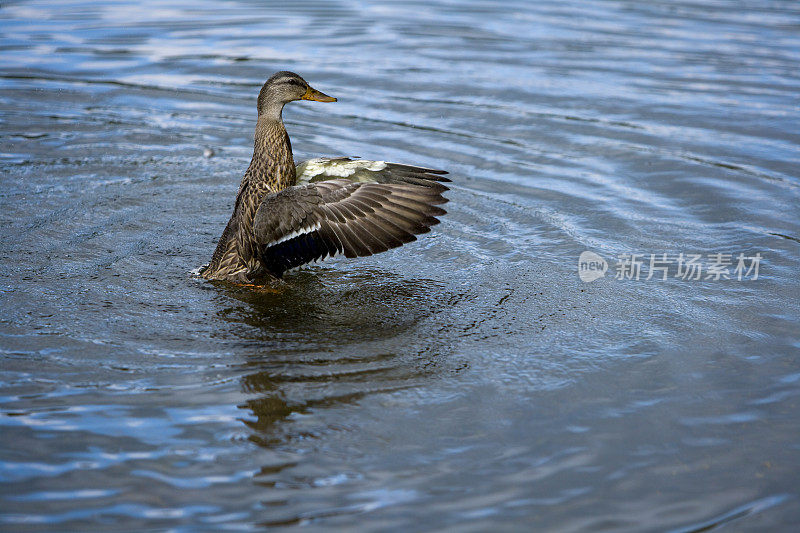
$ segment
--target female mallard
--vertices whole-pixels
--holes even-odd
[[[253,157],[240,185],[233,213],[221,237],[211,261],[201,274],[206,279],[251,284],[281,277],[284,272],[307,263],[343,254],[347,257],[367,256],[394,248],[416,239],[415,235],[427,232],[446,212],[437,205],[447,201],[441,194],[449,189],[438,182],[448,182],[444,171],[376,161],[320,158],[307,161],[295,167],[289,138],[282,122],[282,111],[285,104],[299,99],[333,103],[336,99],[311,88],[305,80],[295,73],[283,71],[275,74],[263,85],[257,100],[258,113]]]

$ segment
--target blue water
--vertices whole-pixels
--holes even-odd
[[[12,2],[0,6],[0,529],[12,531],[260,530],[268,527],[363,530],[693,531],[719,527],[739,531],[789,530],[800,521],[800,280],[800,99],[800,5],[792,1],[717,2],[302,2],[290,4],[179,2]],[[297,160],[323,155],[359,156],[447,169],[454,181],[444,222],[414,244],[366,259],[331,261],[293,273],[279,292],[264,293],[203,282],[190,273],[211,258],[251,154],[257,92],[267,76],[284,69],[297,71],[315,87],[340,99],[336,104],[293,103],[283,113]],[[591,250],[608,266],[604,276],[588,283],[579,277],[579,256]],[[701,280],[678,276],[679,255],[700,255]],[[639,254],[641,274],[621,280],[626,254]],[[727,279],[707,279],[715,254],[724,254]],[[758,275],[735,270],[740,253],[749,267],[758,256]],[[649,266],[667,253],[667,280]]]

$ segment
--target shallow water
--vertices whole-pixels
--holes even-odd
[[[306,525],[318,528],[398,529],[697,530],[726,524],[736,530],[786,529],[800,521],[800,361],[799,99],[800,7],[796,2],[567,2],[304,2],[287,8],[246,2],[98,3],[13,2],[0,7],[0,259],[2,263],[0,335],[0,528],[17,531],[234,530]],[[270,294],[200,282],[189,273],[209,259],[251,154],[256,94],[266,77],[280,69],[296,70],[320,90],[340,98],[337,104],[295,103],[283,113],[298,160],[319,155],[353,155],[448,169],[454,181],[444,222],[417,243],[369,259],[332,261],[288,275],[288,286]],[[731,254],[730,279],[680,279],[676,255]],[[588,283],[578,277],[578,256],[587,249],[609,261],[605,277]],[[614,279],[623,253],[643,255],[640,279]],[[734,275],[738,254],[762,256],[758,278]],[[648,278],[650,254],[668,253],[668,279]]]

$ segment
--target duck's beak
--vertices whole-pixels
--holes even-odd
[[[323,102],[335,102],[338,100],[335,98],[327,95],[309,86],[305,94],[301,97],[303,100],[307,100]]]

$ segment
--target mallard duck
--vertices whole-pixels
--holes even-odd
[[[415,240],[417,235],[428,232],[446,212],[439,205],[447,201],[441,194],[449,189],[441,183],[451,181],[442,176],[446,171],[399,164],[342,157],[313,159],[295,166],[290,141],[282,120],[282,111],[285,104],[298,100],[333,102],[337,100],[313,88],[300,75],[282,70],[269,78],[261,88],[257,101],[258,114],[253,156],[241,182],[232,215],[224,230],[210,262],[201,272],[201,276],[210,280],[223,280],[241,284],[260,284],[281,278],[286,271],[308,263],[340,255],[350,258],[376,254]]]

